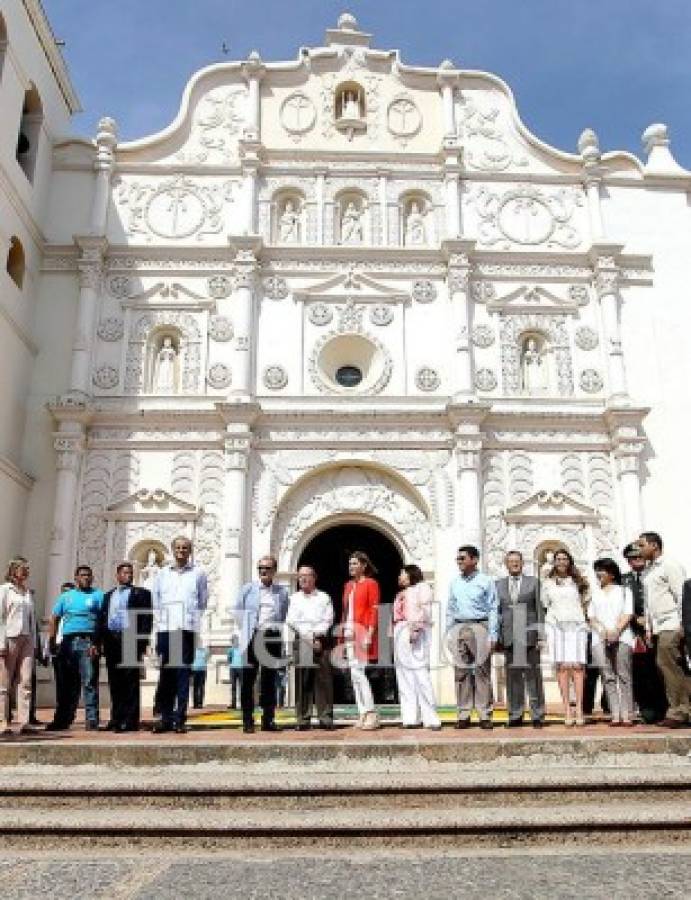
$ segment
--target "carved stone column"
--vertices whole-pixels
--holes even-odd
[[[454,430],[454,452],[458,482],[457,523],[459,543],[470,543],[482,549],[482,501],[481,478],[481,454],[483,442],[482,424],[489,411],[489,406],[485,404],[466,406],[459,404],[449,405],[448,413]]]
[[[224,443],[226,478],[226,504],[223,570],[223,585],[229,599],[236,596],[247,575],[246,558],[246,536],[249,532],[249,523],[247,510],[248,500],[247,484],[251,441],[251,432],[245,424],[227,425],[227,434]]]
[[[641,456],[647,441],[641,432],[641,423],[648,411],[647,409],[610,410],[606,415],[610,431],[620,489],[622,524],[623,530],[622,539],[627,542],[637,537],[643,529],[641,490]]]
[[[387,180],[389,175],[389,171],[385,169],[377,169],[378,176],[380,216],[381,222],[381,243],[383,247],[389,245],[392,236],[389,235],[388,220],[387,195]],[[394,244],[396,241],[396,236],[394,236]]]
[[[621,245],[607,244],[593,244],[592,254],[594,273],[594,285],[600,301],[604,334],[609,386],[609,402],[613,404],[627,404],[629,400],[626,379],[625,365],[621,337],[620,318],[621,308],[620,273],[616,258],[622,249]]]
[[[115,162],[115,151],[117,144],[117,122],[108,116],[99,121],[95,140],[97,149],[94,167],[96,174],[95,186],[92,204],[90,223],[90,231],[92,235],[106,235],[108,206],[110,195],[111,179]]]
[[[446,59],[440,65],[437,77],[437,82],[441,93],[443,109],[444,136],[447,137],[453,136],[455,139],[457,132],[454,99],[454,91],[455,87],[458,82],[458,74],[451,60]]]
[[[245,234],[252,235],[256,233],[258,198],[258,192],[257,188],[259,174],[261,145],[257,141],[242,139],[239,143],[243,180],[245,206],[244,211],[244,226],[242,230]]]
[[[252,51],[247,60],[242,65],[242,72],[248,83],[248,119],[244,134],[246,138],[252,141],[261,141],[261,81],[266,71],[266,67],[257,51]]]
[[[325,216],[325,184],[328,170],[323,168],[315,170],[316,182],[316,243],[320,246],[324,244],[325,224],[324,218]]]
[[[73,338],[70,390],[88,394],[91,390],[89,380],[92,343],[97,312],[97,299],[102,276],[103,261],[108,244],[105,237],[91,236],[75,236],[75,242],[81,252],[78,262],[79,278],[79,297],[77,315]]]
[[[254,394],[254,353],[256,316],[254,306],[254,296],[259,263],[258,256],[262,243],[258,237],[233,237],[229,240],[236,251],[235,262],[235,295],[233,305],[233,322],[235,330],[235,345],[236,351],[232,387],[229,393],[248,397]]]
[[[462,232],[460,197],[460,171],[459,154],[455,138],[445,139],[445,162],[444,169],[445,191],[446,221],[446,232],[448,240],[456,240],[461,236]]]
[[[62,422],[59,431],[54,433],[54,447],[56,454],[56,478],[55,497],[48,560],[46,589],[47,603],[59,592],[60,584],[72,578],[74,561],[73,552],[80,467],[85,445],[85,432],[84,425],[78,422]]]
[[[451,325],[456,351],[452,368],[451,381],[453,397],[461,397],[474,394],[472,367],[472,347],[470,339],[470,330],[472,323],[472,298],[470,290],[471,258],[474,242],[470,241],[446,241],[441,245],[448,262],[447,279],[451,318]]]

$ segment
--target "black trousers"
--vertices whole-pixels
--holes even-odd
[[[282,658],[283,652],[281,632],[274,629],[256,630],[246,650],[246,658],[241,673],[241,704],[243,721],[246,725],[253,721],[254,709],[254,688],[258,673],[260,680],[260,690],[259,703],[262,709],[262,721],[269,724],[274,720],[277,696],[277,677],[279,669],[279,662]],[[263,653],[267,656],[266,663],[276,661],[275,665],[261,664],[258,658],[263,659]]]
[[[632,658],[632,684],[634,701],[637,705],[641,716],[646,723],[650,723],[662,720],[666,715],[668,704],[664,682],[662,675],[656,664],[656,641],[654,646],[643,653],[633,653]]]
[[[333,676],[328,649],[313,650],[311,641],[303,642],[296,640],[294,644],[295,680],[296,699],[295,704],[297,725],[309,724],[311,717],[313,705],[315,705],[320,723],[330,725],[333,721]],[[315,662],[313,666],[301,664],[311,659]]]
[[[592,637],[589,632],[587,642],[587,664],[584,683],[583,711],[586,715],[590,715],[594,712],[595,697],[598,681],[601,681],[601,670],[593,664],[592,655]],[[600,702],[601,709],[604,714],[609,714],[609,708],[603,682],[601,687]]]
[[[140,721],[140,664],[143,655],[138,652],[136,656],[136,666],[130,661],[123,660],[123,636],[119,632],[107,631],[104,637],[103,643],[111,701],[111,722],[116,725],[134,729],[138,728]]]
[[[204,707],[205,688],[207,676],[207,672],[204,670],[192,670],[192,683],[193,705],[194,708],[200,708]]]
[[[195,632],[186,630],[177,630],[168,632],[158,632],[156,648],[161,665],[157,692],[162,723],[167,726],[184,725],[187,715],[190,687],[190,674],[195,652]]]
[[[543,683],[540,662],[540,649],[536,646],[524,648],[524,665],[518,666],[515,658],[520,654],[514,653],[514,645],[504,648],[506,667],[506,682],[508,715],[510,720],[522,719],[525,706],[526,689],[532,721],[543,721],[545,713],[545,703]]]

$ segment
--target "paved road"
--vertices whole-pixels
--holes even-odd
[[[379,900],[402,897],[423,897],[427,900],[447,900],[451,897],[523,900],[566,898],[620,900],[688,897],[688,886],[691,882],[691,846],[675,850],[622,852],[615,849],[551,852],[480,852],[467,855],[434,853],[426,856],[394,852],[387,856],[362,853],[337,856],[283,855],[269,864],[261,859],[215,854],[193,856],[147,855],[117,857],[117,852],[84,859],[59,857],[52,853],[23,855],[18,858],[0,857],[0,878],[3,900],[28,900],[44,896],[56,900],[79,900],[89,898],[160,900],[171,898],[225,898],[299,900]]]

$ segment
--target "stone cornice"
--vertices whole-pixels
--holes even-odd
[[[19,486],[28,491],[32,488],[35,480],[32,476],[24,472],[6,457],[0,455],[0,476],[4,476],[16,482]]]
[[[69,112],[73,114],[81,111],[81,104],[70,78],[68,70],[57,43],[49,21],[40,0],[23,0],[23,4],[36,33],[37,37],[58,85]]]

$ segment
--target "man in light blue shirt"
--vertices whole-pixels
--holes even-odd
[[[459,548],[456,559],[461,573],[451,581],[446,616],[447,634],[454,662],[458,713],[457,728],[468,728],[473,707],[479,711],[481,729],[492,729],[491,657],[499,638],[499,602],[494,579],[478,571],[479,550],[471,545],[465,545]]]
[[[158,697],[162,719],[154,725],[153,730],[158,733],[174,730],[178,733],[186,733],[186,719],[190,687],[190,673],[195,651],[195,638],[199,631],[202,611],[206,610],[208,599],[208,585],[205,573],[191,561],[192,543],[188,537],[176,537],[171,544],[174,562],[162,568],[156,577],[152,590],[153,606],[158,630],[156,648],[160,661]]]

